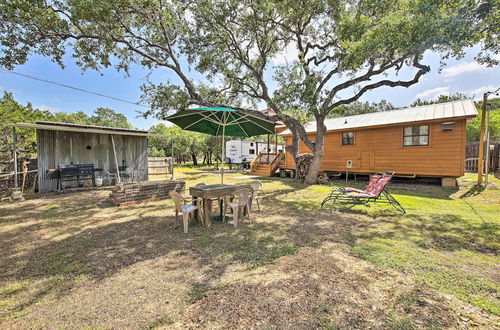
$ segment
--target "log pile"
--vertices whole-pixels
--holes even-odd
[[[313,159],[313,154],[305,153],[303,154],[299,154],[297,155],[296,164],[297,164],[296,168],[297,172],[296,175],[296,179],[304,181],[306,177]]]
[[[322,171],[321,170],[318,174],[318,184],[328,184],[329,182],[329,178],[326,172]]]
[[[304,181],[309,171],[313,158],[313,154],[305,153],[303,154],[299,154],[297,158],[297,168],[296,166],[297,171],[296,178],[299,180]],[[318,172],[318,176],[317,180],[319,184],[326,184],[329,182],[329,178],[326,172],[322,171]]]
[[[113,192],[109,196],[110,201],[115,205],[119,206],[123,206],[140,203],[165,199],[169,197],[168,193],[174,190],[181,193],[185,191],[185,182],[173,180],[171,181],[157,181],[159,182],[152,181],[134,184],[120,185],[116,186]]]

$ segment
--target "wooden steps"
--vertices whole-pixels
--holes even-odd
[[[265,176],[271,177],[280,167],[280,163],[282,159],[282,154],[264,154],[260,153],[252,162],[250,165],[250,172],[252,175]]]
[[[251,174],[255,175],[264,176],[271,176],[271,173],[270,166],[265,164],[259,164],[261,165],[257,165],[251,172]]]

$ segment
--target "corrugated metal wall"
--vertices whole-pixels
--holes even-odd
[[[57,168],[59,164],[72,164],[92,163],[97,168],[102,168],[104,172],[97,172],[96,175],[106,176],[106,171],[115,171],[116,166],[113,153],[113,149],[110,135],[106,134],[101,134],[70,132],[46,130],[37,129],[38,161],[38,169],[39,177],[38,182],[39,192],[43,192],[52,191],[57,188],[57,180],[47,178],[46,173],[47,169]],[[123,135],[114,135],[116,150],[119,166],[121,166],[124,160],[128,170],[135,170],[142,169],[144,172],[144,177],[140,180],[147,180],[148,163],[147,156],[148,143],[147,137]]]

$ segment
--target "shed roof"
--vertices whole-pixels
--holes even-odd
[[[342,117],[326,119],[325,124],[327,131],[360,128],[375,126],[390,125],[402,123],[407,123],[434,120],[439,119],[448,119],[464,117],[473,117],[477,114],[477,110],[472,100],[464,100],[451,102],[412,107],[396,110],[371,113]],[[317,127],[314,120],[305,125],[306,132],[315,132]],[[281,135],[291,134],[290,130],[285,130]]]
[[[17,123],[11,124],[11,126],[18,127],[25,127],[46,130],[64,131],[86,133],[108,134],[119,135],[144,136],[144,137],[151,136],[165,136],[167,135],[156,134],[152,134],[145,130],[141,130],[121,128],[87,125],[68,123],[51,122],[43,121],[36,121],[36,124],[28,123]]]

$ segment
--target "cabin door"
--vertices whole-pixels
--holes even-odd
[[[359,153],[359,157],[360,169],[363,170],[370,170],[374,168],[374,158],[373,151],[360,151]]]

